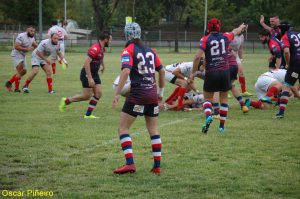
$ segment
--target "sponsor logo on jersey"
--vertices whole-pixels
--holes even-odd
[[[122,56],[122,63],[125,63],[130,61],[130,58],[127,54],[126,56]]]

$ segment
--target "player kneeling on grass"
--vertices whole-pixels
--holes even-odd
[[[247,99],[245,103],[248,107],[251,106],[258,109],[265,109],[269,108],[272,103],[272,98],[276,100],[277,102],[277,99],[282,89],[286,73],[286,69],[281,69],[275,70],[277,69],[266,72],[261,75],[260,75],[255,84],[256,94],[259,100],[257,101],[249,99]],[[295,97],[299,98],[300,96],[298,92],[296,87],[292,87],[292,93],[293,91]]]
[[[67,62],[60,51],[60,46],[58,42],[59,40],[58,34],[54,33],[52,33],[50,39],[48,39],[42,40],[38,46],[32,53],[32,61],[31,59],[32,67],[32,72],[28,78],[27,79],[22,89],[24,93],[29,93],[29,89],[28,88],[30,83],[35,77],[38,73],[39,71],[39,67],[41,67],[44,71],[46,75],[46,78],[48,86],[48,92],[51,93],[55,93],[55,92],[52,88],[52,82],[51,61],[49,57],[55,56],[59,56],[61,60],[63,60],[66,65],[68,63]]]
[[[123,107],[120,117],[119,127],[118,131],[122,149],[127,163],[122,167],[114,170],[114,173],[119,174],[135,172],[136,168],[134,162],[132,148],[132,141],[129,132],[130,128],[137,116],[144,116],[151,141],[154,161],[154,166],[150,171],[158,175],[161,171],[160,167],[161,155],[161,141],[158,129],[158,117],[159,113],[157,89],[155,77],[155,71],[158,71],[159,75],[159,88],[160,98],[162,95],[164,84],[164,71],[160,61],[157,55],[153,50],[142,43],[141,39],[141,27],[136,23],[130,23],[125,26],[124,32],[127,42],[122,53],[122,69],[119,82],[113,99],[113,107],[117,106],[121,92],[129,75],[130,77],[131,85],[130,92]]]
[[[92,115],[92,113],[98,102],[102,94],[101,79],[100,81],[99,73],[100,65],[103,65],[103,61],[104,57],[105,47],[108,47],[112,39],[111,32],[105,31],[99,35],[100,41],[94,44],[89,48],[85,62],[80,74],[80,79],[82,83],[83,90],[82,94],[76,95],[72,97],[66,97],[62,98],[60,102],[59,109],[62,113],[65,111],[67,106],[73,102],[85,101],[90,99],[89,105],[85,115],[84,116],[85,119],[95,119],[100,118]]]

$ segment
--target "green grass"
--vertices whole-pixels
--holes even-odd
[[[53,85],[57,93],[52,95],[48,94],[44,71],[40,72],[30,86],[31,94],[15,93],[8,93],[3,86],[13,73],[9,52],[0,52],[0,81],[2,85],[0,91],[0,190],[4,189],[25,191],[29,189],[35,189],[54,192],[53,198],[198,198],[300,198],[300,150],[299,101],[291,99],[288,105],[285,118],[281,120],[272,119],[276,112],[276,107],[265,111],[251,109],[245,116],[234,99],[230,100],[229,118],[226,123],[226,133],[222,135],[217,132],[218,121],[214,121],[207,135],[200,134],[200,127],[204,122],[204,116],[198,112],[162,112],[158,118],[163,145],[162,174],[158,176],[151,174],[152,160],[149,135],[146,131],[143,117],[138,118],[131,129],[137,174],[117,176],[111,171],[124,163],[123,154],[120,147],[117,132],[119,116],[124,99],[119,103],[119,107],[115,110],[110,107],[113,95],[112,82],[120,71],[120,51],[105,54],[106,72],[101,76],[103,87],[103,96],[93,114],[102,117],[98,120],[84,120],[83,118],[88,102],[73,103],[63,115],[58,110],[58,104],[62,96],[71,96],[82,91],[79,79],[79,72],[83,64],[85,53],[68,53],[67,57],[70,67],[65,72],[59,66]],[[261,54],[246,54],[244,59],[248,90],[254,94],[254,84],[258,75],[267,69],[267,53]],[[157,50],[164,65],[181,61],[192,61],[194,54],[170,54]],[[174,86],[166,84],[165,96],[169,95]],[[197,80],[200,91],[203,83]]]

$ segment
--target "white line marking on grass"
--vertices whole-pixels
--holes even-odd
[[[96,148],[100,148],[99,147],[108,145],[119,141],[119,137],[108,140],[96,145],[93,145],[91,148],[87,147],[85,148],[84,152],[90,152]],[[180,123],[186,120],[190,119],[192,118],[183,118],[185,119],[180,119],[166,123],[163,124],[158,127],[159,129],[168,126],[175,124]],[[139,135],[142,133],[145,133],[149,131],[146,128],[144,129],[134,133],[130,133],[130,135],[131,137]],[[72,153],[70,156],[73,155]],[[78,153],[73,153],[76,154]]]

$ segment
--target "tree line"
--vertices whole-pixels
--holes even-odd
[[[76,20],[81,28],[95,29],[99,31],[108,28],[124,25],[126,16],[133,16],[135,21],[139,23],[143,28],[149,30],[157,27],[164,22],[170,24],[183,24],[186,29],[194,26],[203,27],[204,21],[205,0],[67,0],[67,18]],[[294,0],[207,0],[208,4],[208,19],[212,17],[219,17],[222,21],[222,26],[223,30],[229,30],[241,22],[253,23],[259,25],[259,18],[261,14],[266,16],[266,24],[270,15],[277,15],[282,19],[287,19],[296,27],[300,25],[300,1]],[[38,25],[38,0],[0,0],[0,23],[13,24],[27,24]],[[64,18],[64,0],[43,0],[43,20],[44,26],[50,25],[51,20]]]

